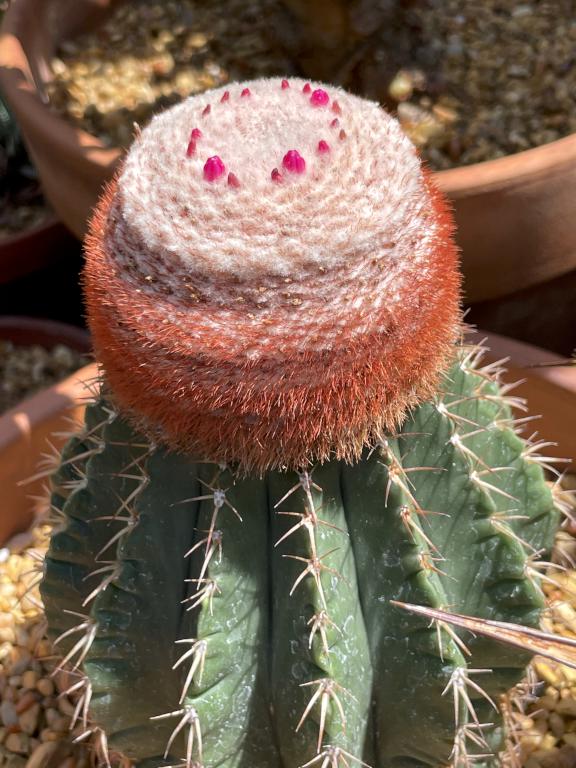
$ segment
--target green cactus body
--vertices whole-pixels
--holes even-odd
[[[84,279],[87,313],[106,392],[87,412],[85,431],[70,442],[54,480],[53,504],[63,522],[52,538],[42,588],[49,625],[78,698],[75,720],[86,734],[96,734],[104,757],[113,752],[149,768],[168,764],[180,768],[414,768],[494,766],[508,744],[498,709],[501,695],[521,679],[529,655],[454,628],[454,622],[490,620],[537,628],[544,603],[534,559],[550,548],[558,517],[535,444],[522,442],[510,408],[520,403],[495,381],[496,365],[479,368],[480,350],[454,347],[461,332],[460,282],[450,214],[399,125],[378,106],[336,88],[292,79],[256,80],[195,96],[157,117],[139,134],[116,179],[106,190],[91,223]]]
[[[222,465],[206,463],[155,446],[127,425],[103,400],[88,408],[84,433],[70,442],[54,481],[53,505],[61,506],[65,523],[52,537],[42,589],[51,633],[85,688],[77,716],[107,733],[108,747],[146,766],[182,764],[229,768],[294,768],[305,765],[335,768],[361,762],[382,768],[420,768],[463,763],[465,757],[501,749],[502,729],[495,709],[499,696],[522,677],[528,656],[404,611],[391,601],[449,609],[467,615],[537,626],[544,598],[528,566],[533,553],[550,548],[558,517],[541,468],[515,430],[509,399],[486,372],[472,370],[476,355],[465,349],[443,381],[441,394],[411,411],[398,434],[383,440],[354,464],[331,460],[302,473],[271,471],[259,476],[241,475]]]

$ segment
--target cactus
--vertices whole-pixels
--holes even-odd
[[[396,768],[496,763],[515,746],[498,713],[504,694],[522,679],[530,654],[451,625],[464,617],[536,629],[544,604],[537,558],[550,549],[558,518],[554,494],[545,481],[538,446],[519,437],[525,419],[512,415],[523,403],[499,383],[499,366],[481,364],[482,350],[460,342],[459,282],[449,214],[398,125],[376,105],[339,91],[296,81],[262,80],[197,96],[159,116],[139,135],[116,180],[104,194],[88,237],[85,285],[89,319],[104,378],[81,432],[69,441],[53,479],[52,505],[59,519],[46,560],[42,591],[48,623],[78,696],[74,722],[98,737],[105,761],[115,752],[145,766],[175,765],[238,768],[373,766]]]

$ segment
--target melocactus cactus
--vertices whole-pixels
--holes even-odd
[[[111,748],[145,765],[173,764],[257,768],[364,765],[403,768],[492,762],[505,741],[495,710],[502,695],[520,679],[528,657],[480,635],[471,639],[449,623],[457,614],[535,627],[544,604],[534,560],[550,547],[558,516],[534,446],[521,441],[511,407],[520,404],[497,385],[496,366],[479,367],[480,350],[459,346],[458,278],[449,215],[397,124],[375,105],[339,91],[297,81],[270,80],[196,96],[158,117],[142,132],[95,215],[88,243],[85,285],[90,322],[105,381],[94,405],[88,407],[84,431],[70,441],[54,478],[53,508],[61,513],[61,526],[52,539],[42,588],[50,630],[62,648],[80,696],[75,719],[105,734]],[[435,621],[407,611],[397,603],[417,606]]]
[[[418,157],[396,122],[375,105],[343,92],[316,88],[295,80],[283,88],[280,80],[263,80],[193,98],[157,117],[136,141],[119,176],[102,200],[88,240],[87,302],[96,349],[119,404],[158,427],[158,438],[211,459],[239,462],[248,468],[294,467],[330,457],[358,460],[363,446],[385,430],[395,430],[407,408],[432,393],[449,360],[458,329],[459,278],[450,222],[443,202],[421,171]]]

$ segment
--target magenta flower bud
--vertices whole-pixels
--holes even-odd
[[[291,173],[302,174],[306,168],[306,163],[304,159],[297,150],[290,150],[283,156],[282,164],[285,169]]]
[[[205,180],[210,182],[214,181],[224,174],[226,169],[223,162],[219,156],[216,155],[209,158],[205,163],[203,171]]]
[[[317,89],[312,92],[310,99],[311,104],[315,106],[324,106],[328,104],[330,99],[328,93],[323,89]]]

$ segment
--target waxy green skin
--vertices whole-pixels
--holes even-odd
[[[335,461],[313,468],[304,479],[295,472],[272,472],[261,478],[235,476],[231,470],[154,447],[130,428],[103,400],[88,408],[84,433],[70,442],[54,482],[53,503],[63,509],[63,527],[53,535],[41,588],[52,639],[84,621],[69,611],[89,616],[95,637],[79,666],[91,681],[90,721],[107,732],[109,747],[146,766],[163,765],[166,745],[185,712],[194,712],[192,759],[208,768],[297,768],[317,758],[322,696],[309,705],[322,680],[330,680],[332,694],[326,696],[321,751],[329,745],[341,747],[351,766],[356,758],[376,768],[423,768],[448,764],[456,736],[453,692],[449,684],[455,669],[492,669],[484,675],[469,674],[486,694],[467,688],[479,722],[496,724],[485,731],[485,740],[499,750],[502,740],[500,717],[486,698],[496,699],[522,677],[528,656],[487,639],[463,636],[471,655],[467,656],[449,632],[392,604],[391,600],[442,608],[473,616],[537,627],[543,606],[542,592],[526,573],[528,553],[550,549],[559,518],[539,464],[523,454],[527,445],[510,429],[511,409],[493,381],[471,370],[463,352],[444,380],[438,400],[421,405],[407,418],[397,436],[384,440],[353,467]],[[203,641],[204,653],[180,702],[193,655],[173,668],[194,641]],[[166,764],[185,764],[187,725],[173,740]],[[82,636],[81,632],[65,637],[58,646],[66,654]],[[460,726],[472,721],[462,700],[457,713]],[[329,616],[321,631],[313,632],[313,617]],[[205,586],[214,591],[189,611]],[[309,569],[298,581],[315,553],[318,572]],[[153,721],[149,718],[182,710],[181,714]],[[91,594],[106,577],[106,588]],[[470,754],[481,750],[469,741]]]

